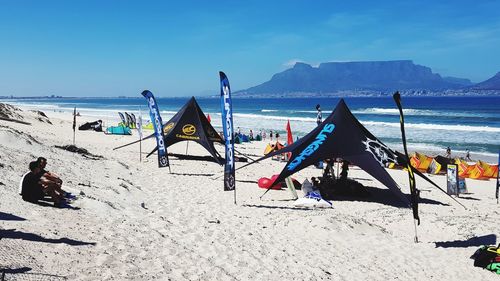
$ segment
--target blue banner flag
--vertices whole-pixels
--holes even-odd
[[[146,90],[141,93],[148,101],[148,106],[150,110],[150,117],[154,127],[155,135],[157,141],[158,151],[158,161],[159,167],[165,167],[169,166],[168,156],[167,153],[167,149],[164,142],[163,125],[162,121],[156,101],[153,95],[150,91]]]
[[[224,191],[230,191],[235,189],[235,182],[234,139],[234,134],[232,112],[232,107],[231,94],[229,82],[227,77],[223,72],[219,72],[220,76],[221,90],[221,101],[222,123],[223,131],[225,142],[225,156],[224,179]]]

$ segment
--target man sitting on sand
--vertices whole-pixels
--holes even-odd
[[[55,206],[60,206],[61,202],[63,201],[63,197],[62,193],[58,193],[53,185],[43,184],[40,177],[41,169],[39,166],[37,161],[32,161],[29,165],[30,172],[25,176],[22,185],[22,196],[23,200],[30,202],[35,203],[44,198],[45,194],[51,195]]]
[[[54,173],[45,170],[46,165],[47,163],[47,159],[43,157],[39,157],[37,160],[37,163],[40,168],[40,176],[46,184],[50,184],[57,185],[60,190],[63,181],[62,181],[59,176]]]
[[[39,157],[37,160],[37,163],[40,168],[39,178],[42,185],[45,186],[52,188],[59,194],[63,196],[69,195],[64,191],[63,189],[62,191],[62,184],[63,182],[58,175],[52,172],[50,172],[46,170],[45,169],[47,163],[47,159],[43,157]]]

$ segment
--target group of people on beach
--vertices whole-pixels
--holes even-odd
[[[468,149],[466,149],[465,157],[462,159],[465,159],[467,161],[473,161],[471,157],[470,150]],[[452,157],[451,152],[451,148],[448,146],[446,149],[445,157],[451,159]]]
[[[249,139],[252,140],[258,139],[265,140],[267,139],[267,134],[265,130],[261,130],[255,135],[253,130],[251,129],[250,128],[248,135]],[[269,130],[269,141],[273,142],[273,137],[278,141],[280,136],[278,131]],[[236,135],[242,135],[241,129],[242,128],[238,127],[236,133]],[[222,137],[222,132],[220,134]]]
[[[270,130],[268,136],[266,130],[263,129],[258,132],[257,135],[254,135],[254,130],[250,129],[248,134],[249,140],[261,139],[261,140],[265,141],[269,135],[269,141],[273,143],[273,139],[277,141],[279,141],[280,135],[278,131],[276,130]],[[318,126],[322,123],[322,113],[321,109],[320,104],[316,104],[317,115],[316,122]],[[240,127],[237,127],[235,134],[241,136],[242,132]],[[222,131],[219,133],[221,137],[223,137],[223,133]]]
[[[56,207],[61,207],[65,202],[65,198],[66,192],[62,188],[63,181],[61,179],[58,175],[45,169],[47,164],[47,159],[43,157],[39,157],[37,160],[29,163],[29,172],[25,174],[22,180],[20,194],[22,195],[22,199],[27,202],[36,203],[41,200],[47,195],[51,197]]]

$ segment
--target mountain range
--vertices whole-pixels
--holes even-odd
[[[415,64],[410,60],[398,60],[396,61],[370,61],[348,62],[335,62],[321,63],[317,68],[305,63],[298,62],[291,68],[273,75],[270,80],[261,84],[235,93],[237,95],[275,95],[308,93],[319,94],[329,94],[343,92],[378,92],[409,91],[418,92],[427,91],[431,92],[481,90],[500,90],[500,72],[493,77],[483,82],[475,84],[468,79],[452,77],[444,77],[432,72],[431,68]]]

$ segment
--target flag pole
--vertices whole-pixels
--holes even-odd
[[[140,163],[142,162],[142,113],[141,106],[139,106],[139,109],[138,124],[136,124],[139,134],[140,139],[139,140],[139,145],[140,151],[139,155]]]
[[[74,111],[73,116],[74,114],[73,123],[73,145],[75,146],[76,129],[76,107],[74,107]]]

